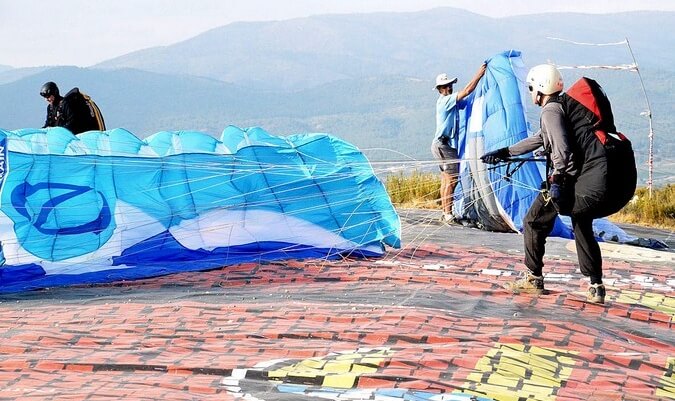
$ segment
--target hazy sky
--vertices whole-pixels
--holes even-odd
[[[590,13],[607,13],[637,10],[658,10],[675,11],[675,0],[444,0],[202,0],[0,0],[0,65],[19,67],[50,65],[68,65],[87,66],[136,50],[179,42],[215,27],[222,26],[237,21],[255,21],[282,20],[319,14],[340,13],[359,13],[383,11],[401,12],[423,10],[439,7],[454,7],[493,17],[533,13],[563,11]]]

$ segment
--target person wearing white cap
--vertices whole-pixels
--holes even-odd
[[[431,151],[435,158],[440,162],[439,166],[441,173],[441,184],[440,193],[443,212],[442,223],[451,224],[455,222],[452,212],[454,190],[457,184],[459,170],[458,143],[459,117],[456,105],[463,99],[475,90],[486,69],[486,64],[483,64],[469,83],[457,93],[453,93],[453,84],[457,82],[457,78],[450,79],[447,74],[443,73],[437,76],[435,90],[439,91],[439,97],[436,103],[436,131],[431,147]]]

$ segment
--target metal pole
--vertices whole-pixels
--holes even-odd
[[[635,70],[638,74],[640,81],[643,93],[646,101],[647,106],[647,110],[640,115],[646,115],[648,119],[649,123],[649,136],[648,134],[649,142],[648,165],[648,179],[647,184],[650,200],[652,197],[653,171],[653,137],[652,116],[652,112],[650,104],[642,77],[639,70],[638,65],[627,37],[626,39],[626,43],[634,63]]]

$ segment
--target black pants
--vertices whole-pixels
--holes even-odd
[[[531,206],[523,221],[524,246],[525,250],[525,264],[534,275],[541,276],[542,272],[546,239],[552,231],[558,212],[553,203],[544,201],[544,196],[540,193]],[[572,216],[572,224],[580,269],[583,275],[590,278],[592,284],[602,283],[602,261],[600,249],[592,229],[593,218],[582,216]]]

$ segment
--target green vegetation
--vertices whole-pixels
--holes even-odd
[[[653,190],[651,199],[647,188],[638,188],[634,199],[618,213],[612,215],[609,219],[614,222],[627,223],[669,229],[675,229],[675,184],[671,184],[661,188]],[[409,175],[401,173],[387,177],[385,181],[385,186],[395,207],[431,208],[440,208],[438,200],[440,196],[440,178],[438,174],[430,173],[422,173],[416,171]]]

